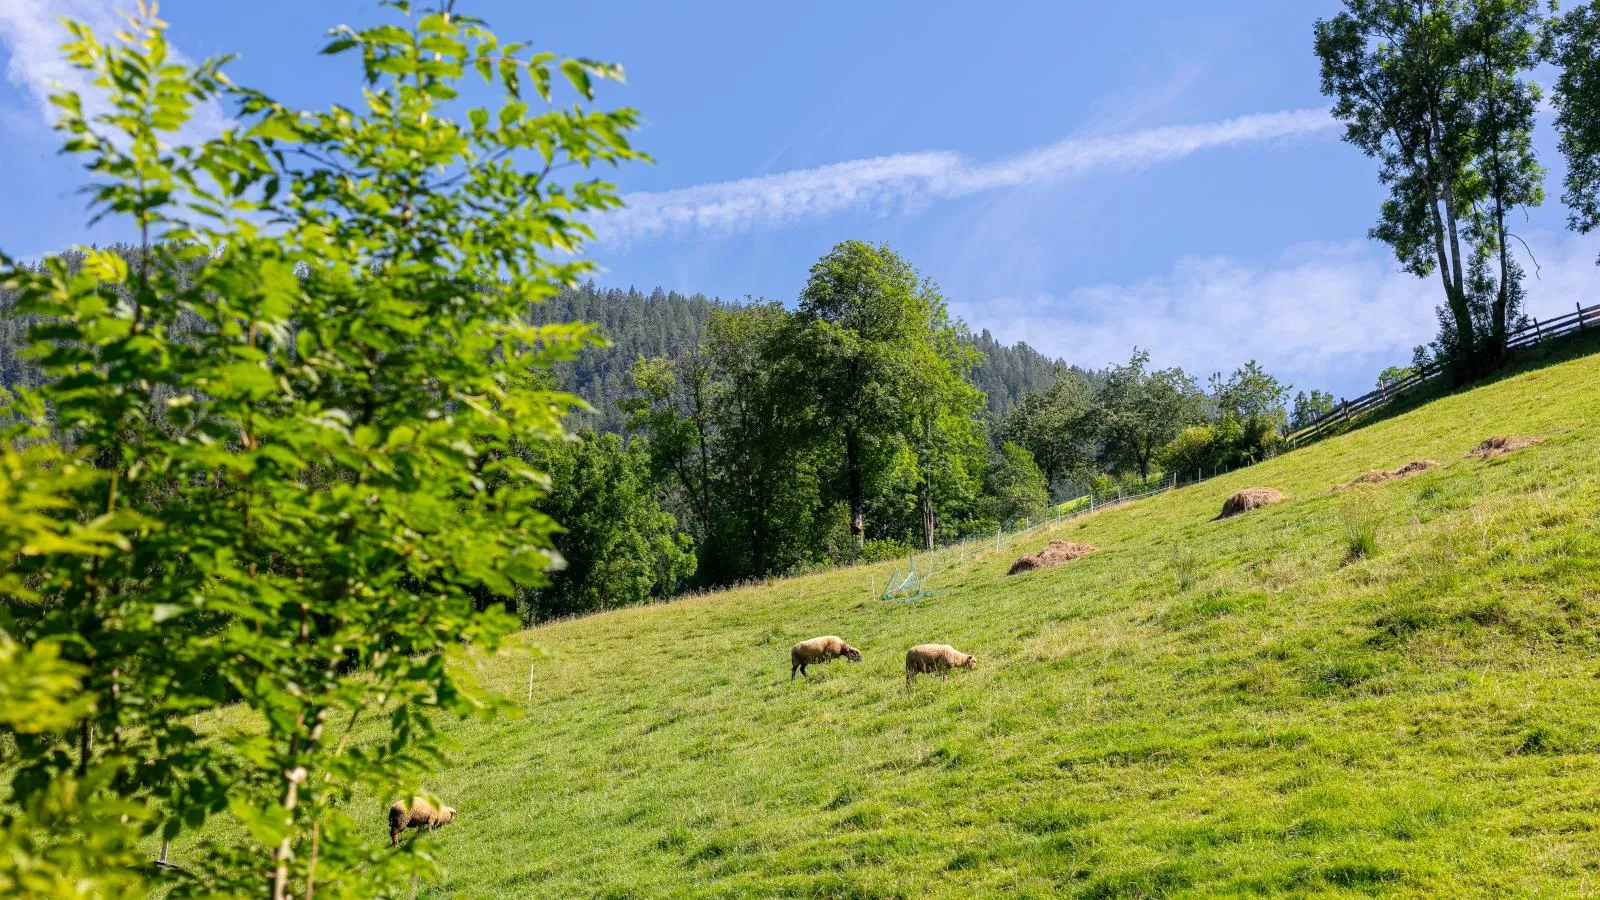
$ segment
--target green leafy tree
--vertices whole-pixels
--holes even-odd
[[[1018,520],[1036,521],[1045,513],[1049,504],[1048,485],[1044,474],[1026,449],[1010,442],[1001,445],[984,476],[985,494],[991,505],[991,514],[996,522],[1003,523]]]
[[[1379,374],[1376,385],[1377,389],[1381,390],[1386,389],[1400,383],[1415,373],[1411,367],[1388,366]]]
[[[815,264],[801,294],[795,332],[788,349],[795,355],[796,390],[807,400],[809,417],[822,432],[835,436],[842,454],[841,475],[851,538],[858,550],[864,545],[867,486],[890,472],[912,429],[917,399],[926,391],[940,392],[955,385],[948,372],[965,364],[947,351],[954,344],[943,337],[954,329],[936,288],[922,280],[914,268],[886,246],[845,240]]]
[[[823,504],[821,481],[829,447],[812,426],[804,398],[797,398],[792,386],[803,379],[794,369],[797,361],[785,346],[792,336],[793,317],[780,303],[756,303],[713,315],[707,327],[707,352],[718,382],[712,417],[717,462],[714,483],[728,537],[721,544],[729,550],[722,570],[724,581],[750,577],[761,578],[791,570],[816,556],[826,526],[817,509]]]
[[[921,347],[916,371],[922,376],[909,401],[912,415],[908,437],[916,471],[915,492],[921,527],[922,549],[934,550],[941,527],[941,512],[967,506],[981,485],[986,438],[983,423],[986,397],[968,381],[981,355],[949,322],[942,299],[937,299],[933,312],[931,333]]]
[[[803,409],[790,388],[796,378],[784,349],[792,317],[779,303],[754,303],[713,312],[692,354],[673,359],[640,360],[630,373],[637,393],[624,402],[631,426],[647,439],[655,476],[665,493],[682,495],[701,520],[699,551],[702,581],[719,584],[788,570],[809,557],[816,544],[814,514],[820,501],[818,475],[820,441],[801,416]]]
[[[1086,473],[1092,468],[1097,447],[1093,389],[1086,379],[1076,371],[1066,370],[1046,389],[1024,395],[1020,401],[1000,422],[996,430],[999,441],[1014,443],[1028,450],[1052,487],[1068,478]]]
[[[676,520],[657,503],[649,456],[642,447],[624,448],[618,435],[589,433],[562,445],[546,445],[527,460],[547,472],[554,487],[539,503],[540,509],[562,525],[554,543],[565,564],[550,576],[548,586],[532,589],[526,619],[533,621],[639,604],[671,593],[696,570],[689,536],[679,531]]]
[[[1241,422],[1259,420],[1269,423],[1272,428],[1280,428],[1287,422],[1288,414],[1286,402],[1292,386],[1283,384],[1270,374],[1254,359],[1235,371],[1226,380],[1217,372],[1211,378],[1211,396],[1219,418],[1232,418]]]
[[[1345,0],[1343,12],[1315,24],[1315,50],[1320,62],[1323,93],[1334,99],[1333,115],[1346,124],[1345,140],[1379,161],[1379,180],[1389,191],[1371,236],[1390,245],[1406,270],[1422,277],[1438,272],[1443,289],[1440,350],[1453,361],[1459,379],[1471,377],[1500,358],[1522,275],[1509,254],[1504,216],[1512,208],[1540,203],[1542,173],[1531,148],[1532,117],[1538,94],[1525,76],[1533,58],[1536,17],[1532,0]],[[1484,279],[1477,279],[1477,296],[1487,300],[1487,315],[1474,315],[1474,285],[1468,282],[1469,257],[1495,257],[1499,267],[1485,299]]]
[[[1543,25],[1537,0],[1473,0],[1463,18],[1461,26],[1469,54],[1468,89],[1472,98],[1473,129],[1471,146],[1475,177],[1486,200],[1472,208],[1472,231],[1475,270],[1469,276],[1469,288],[1487,309],[1486,326],[1482,328],[1487,362],[1498,363],[1504,358],[1508,334],[1519,326],[1524,295],[1522,268],[1512,255],[1508,216],[1517,208],[1535,207],[1543,203],[1545,170],[1538,161],[1532,140],[1541,93],[1528,76],[1539,60],[1539,39]]]
[[[1297,392],[1291,418],[1291,428],[1298,429],[1307,427],[1319,418],[1332,412],[1336,404],[1333,394],[1316,389],[1309,392]]]
[[[628,429],[648,435],[649,454],[656,476],[667,478],[682,491],[684,504],[691,513],[699,544],[714,554],[717,534],[714,506],[710,415],[714,389],[711,371],[697,341],[686,354],[677,358],[640,359],[630,370],[629,377],[635,392],[619,404],[628,416]]]
[[[516,451],[558,439],[572,396],[514,387],[523,374],[571,357],[590,339],[585,327],[528,324],[525,310],[590,268],[572,253],[590,234],[582,218],[619,205],[604,181],[553,181],[552,171],[637,158],[625,138],[637,115],[589,108],[595,79],[621,77],[618,68],[502,45],[482,22],[448,11],[421,13],[396,2],[400,23],[335,31],[325,51],[357,63],[360,103],[301,113],[224,78],[222,59],[188,66],[173,60],[161,22],[142,14],[110,45],[75,23],[66,56],[110,94],[108,111],[88,115],[77,95],[57,95],[66,150],[86,163],[93,218],[126,218],[140,239],[132,258],[103,250],[30,268],[0,258],[0,279],[20,314],[36,318],[28,339],[44,381],[7,397],[0,434],[0,684],[34,698],[0,712],[9,803],[0,831],[0,893],[139,895],[159,881],[170,896],[402,896],[432,864],[424,848],[382,853],[370,840],[370,797],[410,796],[442,749],[438,718],[495,709],[460,663],[492,649],[515,620],[473,602],[483,587],[503,595],[544,582],[555,525],[537,506],[548,480]],[[238,123],[200,146],[173,146],[195,103],[232,99]],[[198,849],[182,876],[136,859],[139,840],[198,831]],[[242,703],[257,724],[244,732],[195,733],[193,714],[224,703]],[[348,738],[364,716],[384,719],[390,739],[352,753]],[[226,810],[244,829],[238,840],[205,824]],[[458,100],[467,77],[480,77],[485,107]]]
[[[1147,479],[1157,452],[1171,442],[1185,427],[1203,420],[1205,397],[1193,379],[1179,368],[1151,370],[1149,351],[1135,349],[1127,364],[1111,367],[1105,371],[1102,383],[1096,392],[1094,415],[1102,436],[1102,463],[1112,474],[1136,469],[1141,479]]]
[[[1600,4],[1582,3],[1552,20],[1545,36],[1544,55],[1557,69],[1552,99],[1557,112],[1555,122],[1567,168],[1562,199],[1569,209],[1569,226],[1583,234],[1600,227]]]
[[[1460,93],[1466,62],[1452,14],[1456,4],[1447,0],[1346,0],[1344,11],[1315,25],[1315,49],[1321,64],[1322,92],[1334,99],[1333,115],[1346,123],[1345,140],[1380,162],[1379,179],[1389,192],[1371,236],[1390,245],[1406,270],[1421,277],[1438,272],[1464,364],[1475,359],[1474,331],[1467,300],[1462,236],[1473,197],[1465,193],[1470,162],[1471,118],[1468,99]]]

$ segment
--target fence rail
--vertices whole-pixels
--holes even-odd
[[[1291,447],[1296,447],[1324,436],[1339,425],[1349,422],[1367,412],[1386,405],[1392,400],[1443,373],[1445,365],[1436,361],[1405,377],[1352,400],[1341,400],[1336,407],[1286,437]],[[1585,308],[1576,304],[1575,312],[1545,321],[1536,318],[1527,326],[1507,335],[1507,350],[1523,349],[1600,324],[1600,304]]]

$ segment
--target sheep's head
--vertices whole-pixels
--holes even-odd
[[[859,663],[862,659],[861,653],[858,649],[846,645],[844,652],[847,659],[851,662]]]
[[[975,656],[968,655],[961,664],[961,667],[966,669],[973,670],[977,669],[977,661]]]
[[[453,822],[457,814],[457,810],[452,807],[446,806],[442,808],[440,819],[442,824],[447,824]]]

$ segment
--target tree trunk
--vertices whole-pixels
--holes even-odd
[[[702,525],[704,532],[704,539],[709,545],[713,532],[712,506],[710,497],[711,487],[711,478],[710,453],[707,441],[707,427],[708,419],[703,385],[698,370],[693,383],[693,399],[695,414],[695,427],[698,444],[701,494],[700,500]]]
[[[853,427],[846,430],[846,461],[848,488],[848,500],[850,516],[850,533],[857,550],[864,548],[864,517],[860,438],[858,431]]]
[[[1493,173],[1492,186],[1496,232],[1495,237],[1498,244],[1499,276],[1496,296],[1492,307],[1490,345],[1486,354],[1487,362],[1496,366],[1503,362],[1506,354],[1510,292],[1511,263],[1507,243],[1506,213],[1504,204],[1505,190],[1504,160],[1501,148],[1501,132],[1503,127],[1499,122],[1498,107],[1491,98],[1490,118],[1496,129],[1493,141],[1492,157]]]
[[[931,552],[935,547],[936,520],[934,507],[931,497],[931,486],[929,482],[929,476],[925,474],[919,489],[922,511],[924,542],[924,550]]]
[[[1445,147],[1443,129],[1439,122],[1436,98],[1431,98],[1428,112],[1427,135],[1424,150],[1430,203],[1429,208],[1434,227],[1436,253],[1447,300],[1456,328],[1458,359],[1452,361],[1458,383],[1468,380],[1476,373],[1477,348],[1465,292],[1453,189],[1452,164]],[[1439,210],[1441,203],[1445,209],[1442,222]]]

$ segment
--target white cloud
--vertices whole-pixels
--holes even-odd
[[[91,114],[105,108],[102,90],[93,86],[89,77],[62,58],[60,47],[71,39],[61,21],[64,17],[86,23],[101,41],[112,41],[114,32],[125,27],[128,15],[138,9],[132,0],[0,0],[0,39],[10,56],[5,76],[24,93],[47,124],[54,124],[58,111],[47,102],[50,95],[62,88],[75,91],[83,98],[85,111]],[[207,102],[194,109],[190,122],[180,131],[177,140],[190,144],[216,135],[229,124],[216,102]],[[181,54],[173,52],[174,62],[189,62]]]
[[[1101,170],[1137,168],[1186,156],[1205,149],[1269,141],[1325,131],[1336,125],[1325,109],[1304,109],[1244,116],[1219,122],[1163,127],[1106,137],[1072,138],[995,162],[978,164],[946,150],[903,154],[838,163],[815,168],[673,190],[628,194],[625,208],[596,222],[600,240],[615,242],[701,233],[724,234],[775,228],[794,221],[820,218],[853,209],[884,210],[1001,189],[1052,183]]]
[[[1438,278],[1418,278],[1401,272],[1383,247],[1372,244],[1296,247],[1265,266],[1226,257],[1183,258],[1166,274],[1124,284],[1103,284],[1074,289],[1061,296],[1048,294],[975,303],[952,303],[955,312],[1005,342],[1025,341],[1045,353],[1092,367],[1125,360],[1134,345],[1150,349],[1156,365],[1180,365],[1196,376],[1233,368],[1252,358],[1307,388],[1331,386],[1352,396],[1369,389],[1377,371],[1389,364],[1407,364],[1413,346],[1430,341],[1438,331],[1434,310],[1443,298]],[[1528,279],[1528,313],[1545,319],[1572,311],[1574,302],[1592,303],[1600,235],[1584,238],[1563,234],[1529,236],[1541,255],[1542,277]]]

